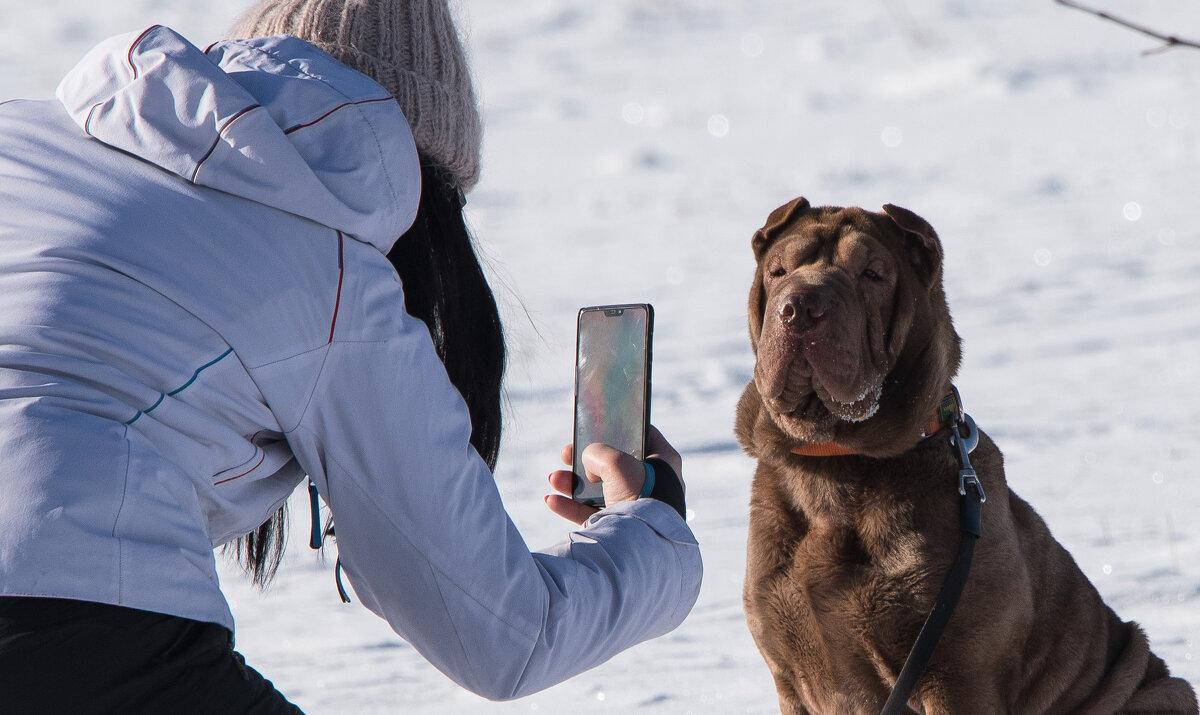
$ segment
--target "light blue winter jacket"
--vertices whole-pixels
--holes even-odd
[[[61,82],[57,99],[0,104],[0,594],[81,598],[233,626],[217,577],[213,548],[257,528],[308,474],[336,519],[339,555],[358,598],[453,679],[488,698],[509,698],[547,687],[680,624],[697,596],[701,573],[699,551],[688,527],[669,506],[653,500],[628,502],[606,511],[551,553],[531,553],[506,514],[491,474],[469,443],[469,413],[440,365],[425,325],[403,312],[402,284],[384,255],[414,219],[421,177],[411,135],[399,107],[380,86],[293,37],[221,42],[203,52],[169,29],[158,26],[100,44]]]

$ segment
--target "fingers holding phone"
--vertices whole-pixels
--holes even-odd
[[[602,443],[592,443],[576,455],[572,444],[564,447],[561,454],[564,464],[573,464],[577,456],[581,463],[585,479],[601,491],[605,503],[610,505],[639,498],[645,485],[646,471],[644,463],[632,455]],[[558,470],[549,475],[550,485],[561,494],[546,496],[546,503],[553,512],[576,523],[583,523],[600,509],[567,497],[577,491],[574,470]],[[677,452],[654,427],[650,427],[648,446],[652,451],[651,458],[662,459],[679,473],[681,460]]]

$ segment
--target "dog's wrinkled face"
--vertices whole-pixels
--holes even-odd
[[[822,207],[814,210],[802,197],[775,211],[753,240],[758,266],[749,307],[752,344],[757,358],[753,381],[770,417],[789,437],[806,442],[831,442],[839,425],[869,420],[879,408],[886,381],[905,345],[918,312],[915,303],[940,275],[941,249],[933,230],[915,214],[889,205],[882,214],[855,208]]]

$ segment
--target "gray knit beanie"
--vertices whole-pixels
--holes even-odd
[[[396,98],[411,127],[419,155],[449,172],[465,194],[476,184],[479,175],[482,132],[479,113],[464,52],[445,0],[262,0],[231,29],[231,37],[242,39],[288,34],[310,42],[344,64],[374,79]]]

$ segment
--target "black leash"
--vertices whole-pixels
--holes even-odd
[[[881,715],[898,715],[903,712],[919,679],[928,663],[958,603],[966,583],[976,542],[981,536],[981,505],[987,498],[969,459],[969,454],[978,443],[978,430],[973,420],[962,409],[961,400],[955,387],[954,392],[957,405],[957,417],[952,429],[951,443],[957,448],[960,465],[958,490],[960,495],[960,539],[958,552],[932,610],[926,620],[911,650]]]

